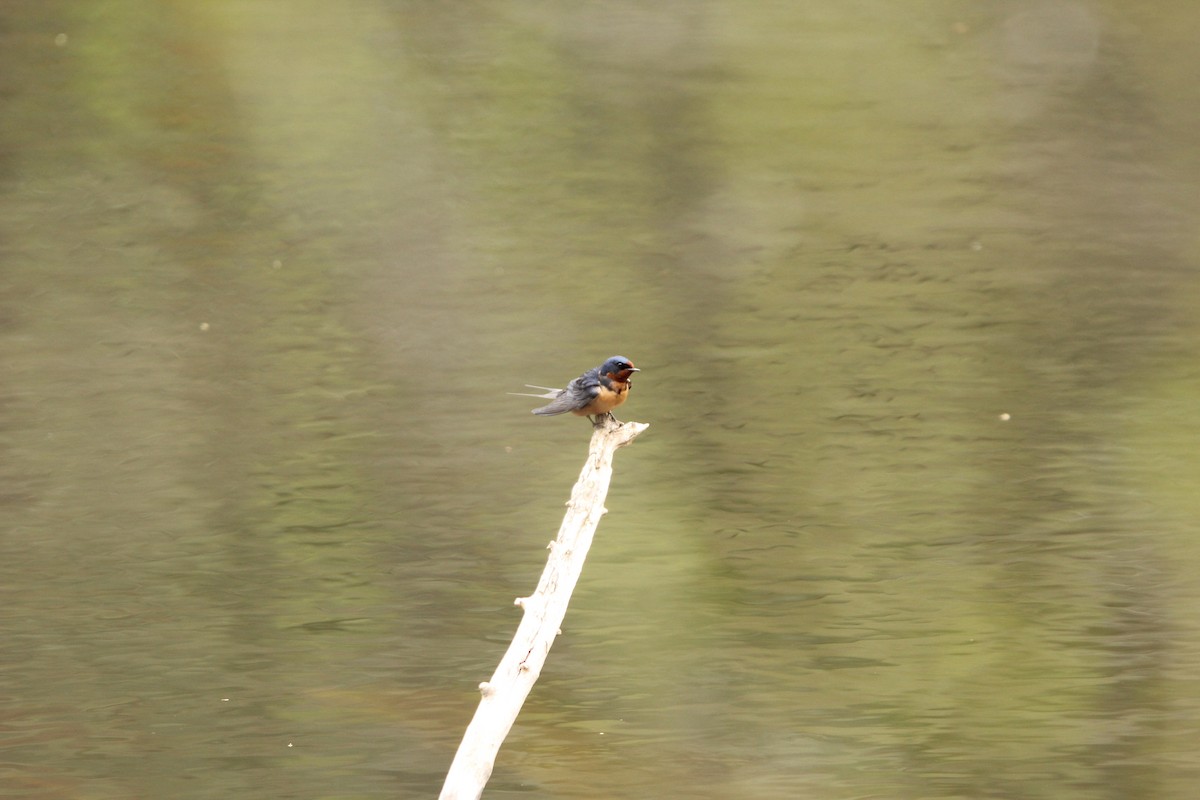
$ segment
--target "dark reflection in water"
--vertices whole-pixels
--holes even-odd
[[[1194,754],[1200,719],[1194,480],[1197,145],[1190,50],[1171,46],[1199,21],[1191,4],[1157,4],[1153,17],[1117,4],[1062,1],[971,10],[660,3],[567,8],[446,4],[14,4],[0,11],[0,252],[1,580],[5,642],[0,668],[4,796],[39,798],[433,796],[477,698],[518,620],[510,599],[531,590],[588,440],[584,421],[532,418],[521,385],[560,383],[616,351],[643,367],[624,415],[653,425],[620,459],[607,516],[562,636],[498,763],[488,796],[770,798],[1189,798],[1200,774]]]

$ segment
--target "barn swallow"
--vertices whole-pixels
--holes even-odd
[[[568,412],[581,416],[586,416],[596,425],[604,414],[615,420],[611,412],[625,401],[630,387],[632,373],[640,371],[624,356],[612,356],[600,366],[589,370],[560,389],[530,385],[526,387],[546,390],[546,394],[509,393],[552,400],[549,404],[531,411],[534,415],[556,415]]]

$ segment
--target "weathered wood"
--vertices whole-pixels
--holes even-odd
[[[612,476],[612,463],[615,452],[645,430],[649,425],[633,422],[619,423],[605,417],[594,429],[587,458],[567,505],[567,510],[556,539],[549,544],[550,556],[534,594],[514,602],[525,611],[513,640],[490,680],[480,685],[482,698],[451,765],[439,800],[478,800],[492,772],[495,757],[537,679],[562,622],[601,517],[607,512],[604,503]]]

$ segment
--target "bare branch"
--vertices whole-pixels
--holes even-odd
[[[567,504],[567,510],[556,539],[549,544],[549,559],[534,594],[514,601],[525,611],[513,640],[490,680],[480,685],[481,701],[455,756],[440,795],[440,800],[478,800],[491,774],[497,753],[540,673],[565,616],[571,595],[580,575],[600,518],[608,511],[603,505],[609,488],[614,452],[649,427],[638,422],[619,423],[606,419],[594,429],[587,459]]]

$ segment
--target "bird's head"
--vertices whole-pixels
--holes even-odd
[[[633,366],[632,362],[622,356],[613,356],[606,360],[601,369],[602,374],[613,380],[623,382],[627,382],[633,373],[641,370]]]

